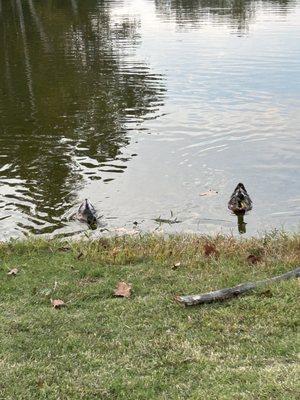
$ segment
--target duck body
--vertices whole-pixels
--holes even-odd
[[[238,214],[245,214],[245,212],[250,211],[252,208],[252,201],[245,187],[242,183],[239,183],[232,194],[230,199],[228,203],[228,207],[233,213]]]
[[[85,199],[83,203],[80,206],[77,213],[77,219],[81,221],[81,222],[85,222],[89,225],[91,226],[97,224],[97,218],[96,211],[93,205],[92,205],[88,199]]]

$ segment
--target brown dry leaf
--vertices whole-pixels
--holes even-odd
[[[122,281],[117,284],[117,287],[114,292],[114,295],[118,297],[124,297],[129,298],[131,294],[132,285]]]
[[[62,300],[58,299],[52,300],[51,298],[51,303],[53,307],[54,308],[58,309],[65,306],[67,305]]]
[[[16,276],[18,272],[19,272],[17,268],[14,268],[10,270],[7,274],[7,275]]]
[[[80,260],[83,256],[84,255],[81,251],[77,256],[77,260]]]
[[[256,256],[256,255],[251,254],[247,257],[247,261],[252,264],[256,264],[260,262],[261,261],[261,257],[260,256]]]
[[[200,196],[213,196],[218,194],[218,192],[214,190],[210,189],[209,190],[200,194]]]
[[[105,249],[107,249],[109,247],[109,243],[110,244],[108,239],[106,238],[99,238],[98,243],[98,245],[104,248]]]
[[[269,298],[273,296],[273,294],[271,290],[270,289],[266,289],[268,290],[265,290],[258,294],[259,296],[263,297],[267,297]]]
[[[206,257],[213,256],[218,257],[219,255],[219,254],[218,250],[217,250],[215,245],[211,243],[206,243],[204,246],[204,253]]]
[[[36,384],[38,388],[42,388],[44,385],[45,381],[41,378],[39,378],[36,382]]]
[[[61,252],[67,252],[71,250],[71,248],[67,246],[61,246],[63,247],[59,247],[57,250]]]
[[[173,271],[174,270],[178,269],[181,265],[181,262],[176,262],[178,263],[174,263],[172,267]]]

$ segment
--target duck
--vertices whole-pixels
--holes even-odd
[[[97,218],[96,211],[94,207],[88,199],[85,199],[83,203],[80,206],[77,213],[77,219],[82,222],[86,222],[90,227],[97,225]]]
[[[228,207],[233,213],[242,215],[251,210],[252,208],[252,201],[243,183],[238,183],[238,184],[235,189],[231,196],[231,197],[228,203]]]

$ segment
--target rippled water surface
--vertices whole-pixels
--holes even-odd
[[[252,197],[254,208],[245,218],[247,235],[273,228],[299,230],[300,204],[300,0],[243,1],[239,0],[155,0],[110,1],[90,0],[0,0],[0,240],[32,233],[74,234],[86,230],[85,226],[68,218],[84,198],[89,198],[101,216],[101,228],[122,233],[136,229],[151,231],[158,228],[168,232],[192,231],[201,233],[222,232],[238,233],[237,220],[227,209],[227,202],[236,184],[242,180]],[[157,217],[173,220],[174,224],[156,222]],[[219,192],[213,195],[199,196],[210,189]]]

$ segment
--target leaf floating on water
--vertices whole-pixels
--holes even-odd
[[[124,297],[129,298],[131,294],[132,285],[122,281],[117,284],[117,287],[114,292],[114,295],[118,297]]]
[[[218,192],[214,190],[210,189],[209,190],[200,194],[200,196],[213,196],[218,194]]]
[[[51,303],[53,307],[54,308],[58,309],[63,307],[67,305],[62,300],[58,299],[52,300],[51,298]]]
[[[12,269],[6,274],[12,276],[16,276],[18,272],[19,272],[17,268],[14,268]]]

